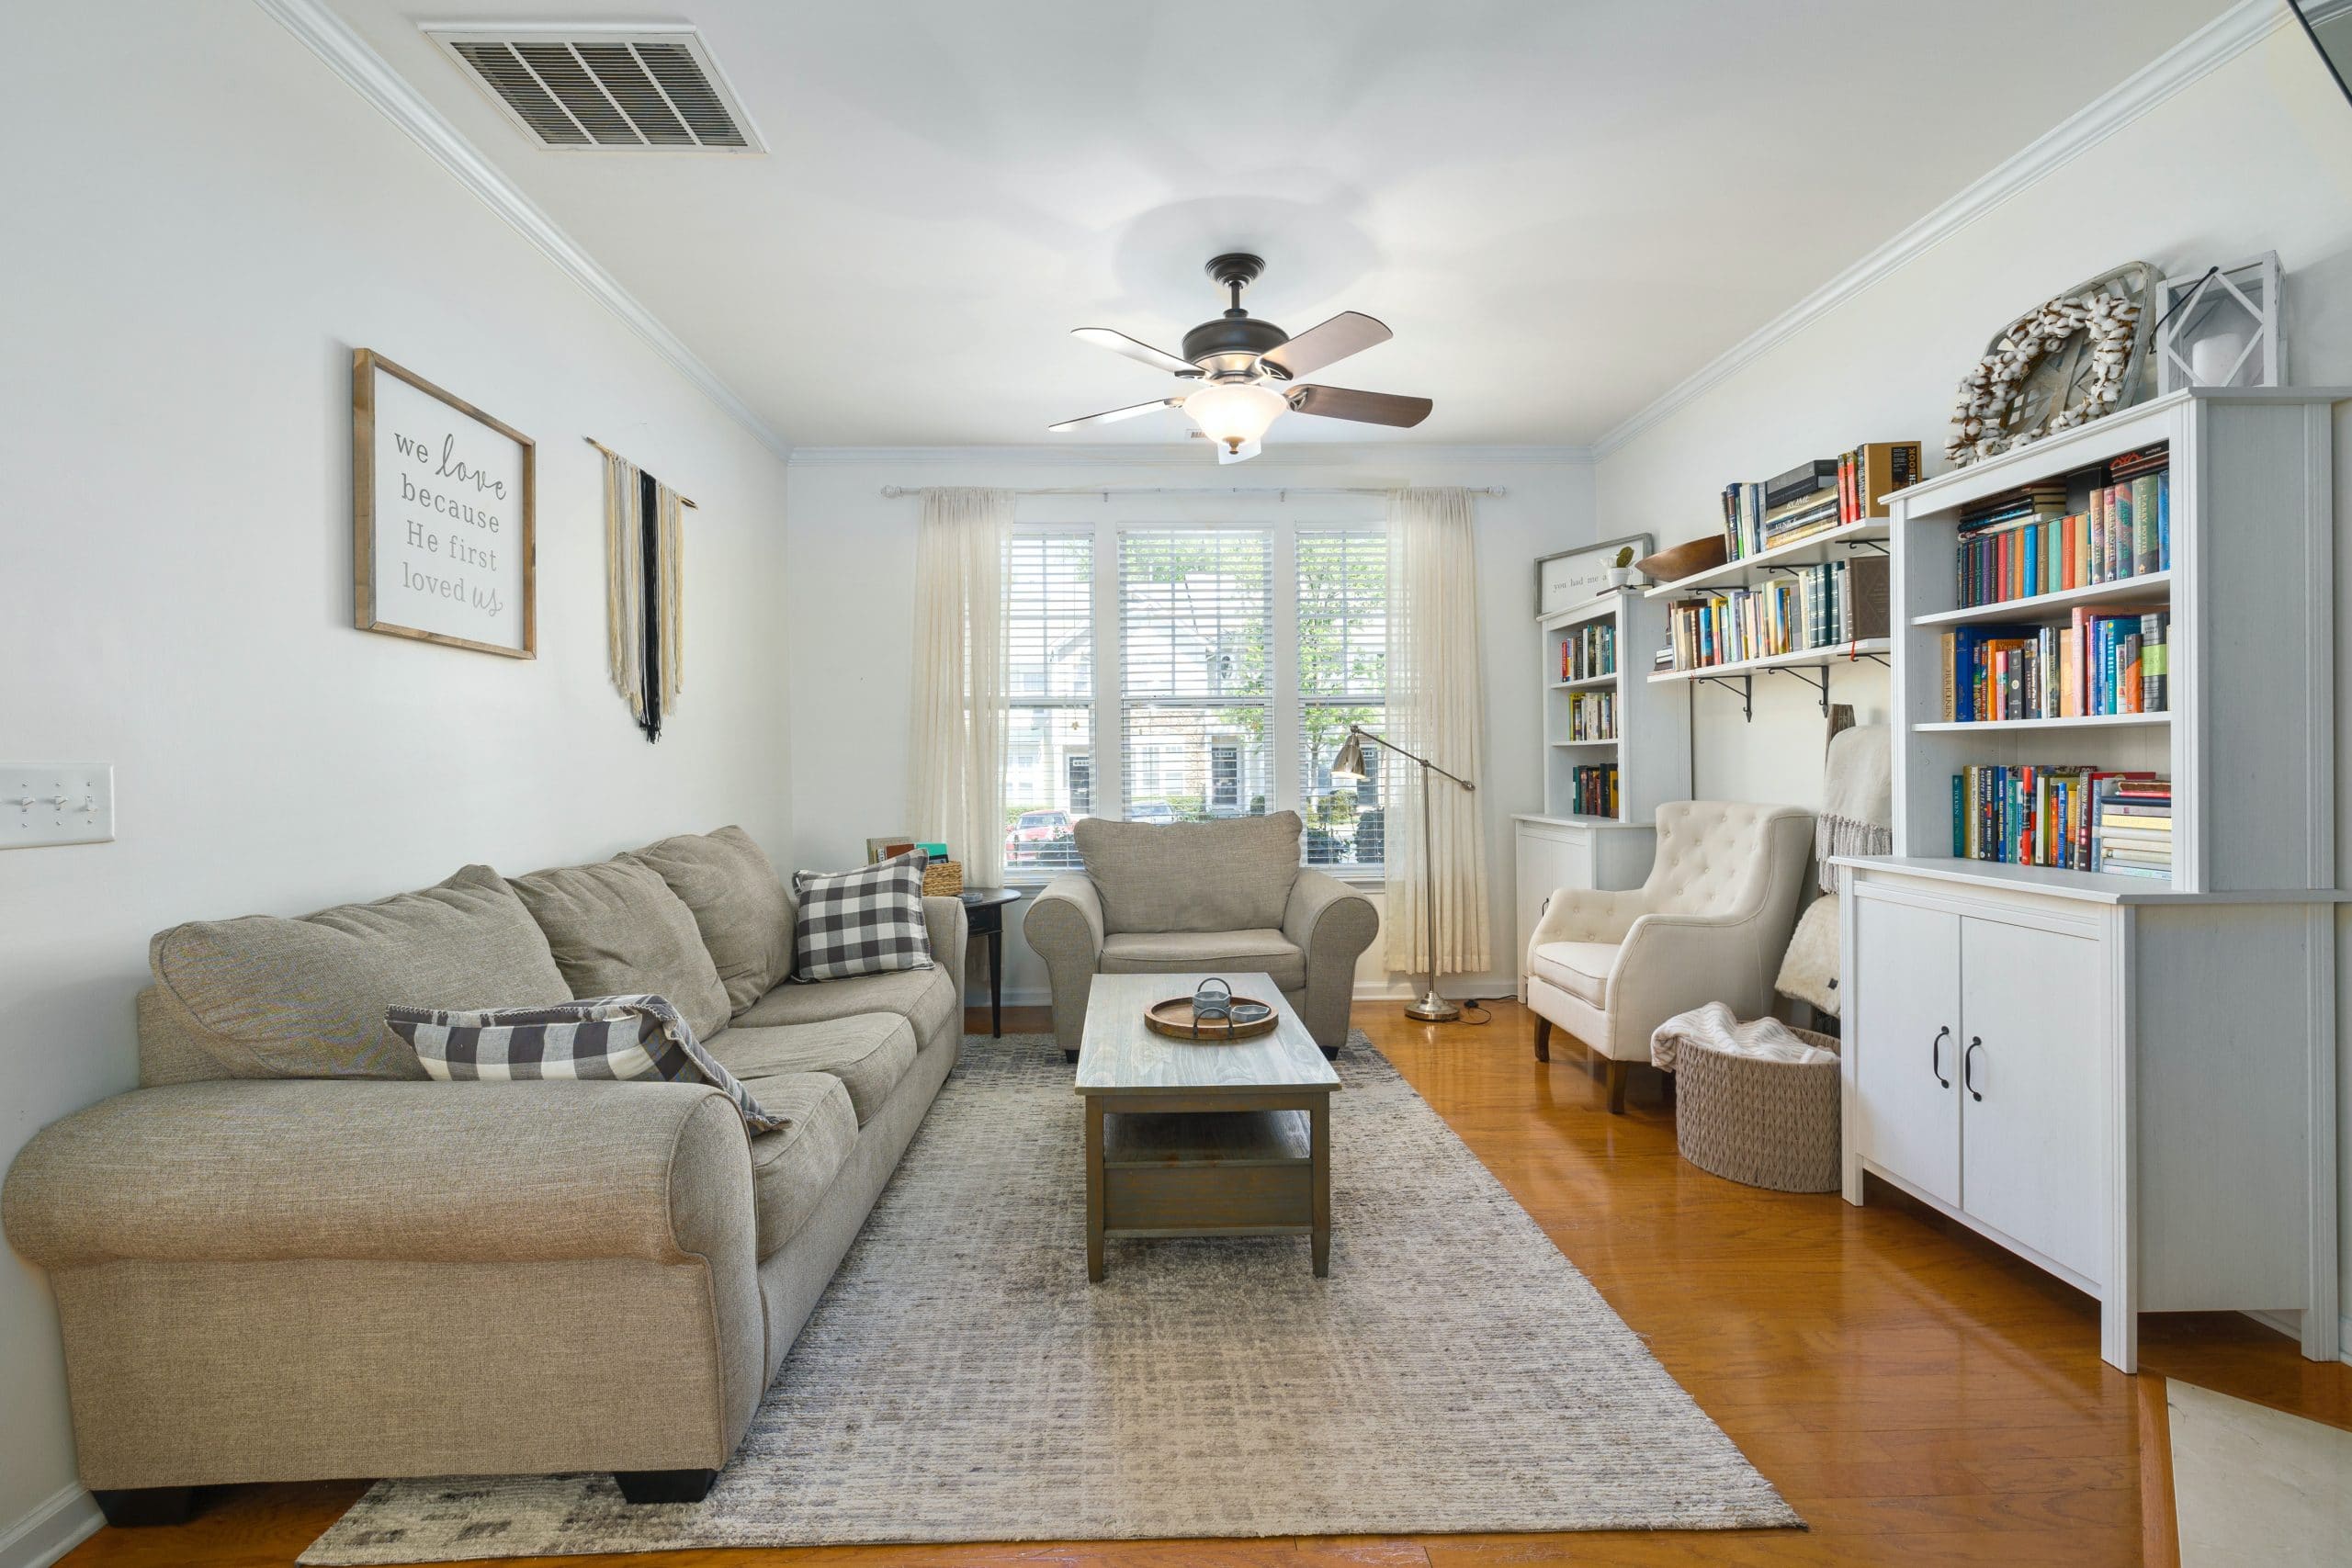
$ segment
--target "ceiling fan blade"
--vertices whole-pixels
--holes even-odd
[[[1201,373],[1195,367],[1175,355],[1111,329],[1096,327],[1073,329],[1072,335],[1089,343],[1152,367],[1181,376],[1198,377]]]
[[[1295,378],[1304,377],[1341,359],[1389,340],[1394,335],[1388,327],[1374,318],[1358,312],[1345,311],[1296,336],[1262,356],[1262,361]]]
[[[1061,422],[1046,427],[1050,433],[1063,432],[1085,425],[1115,422],[1181,404],[1184,400],[1180,397],[1170,397]]]
[[[1317,385],[1297,388],[1287,393],[1292,408],[1302,413],[1407,428],[1418,425],[1433,411],[1431,400]]]

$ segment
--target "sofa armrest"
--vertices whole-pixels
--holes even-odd
[[[959,999],[962,992],[968,937],[968,916],[960,899],[951,896],[927,896],[922,900],[932,957],[956,980]]]
[[[210,1081],[141,1089],[112,1098],[44,1129],[18,1155],[0,1192],[0,1227],[28,1260],[52,1269],[124,1258],[209,1262],[316,1258],[474,1263],[628,1258],[667,1264],[748,1257],[752,1196],[747,1138],[740,1118],[721,1092],[704,1085],[593,1082],[458,1083],[288,1079]]]
[[[1303,868],[1295,879],[1283,917],[1282,932],[1306,954],[1306,990],[1300,1011],[1311,1035],[1328,1051],[1345,1043],[1358,960],[1379,931],[1379,910],[1367,897],[1325,872]]]
[[[1098,970],[1105,938],[1104,917],[1099,894],[1090,877],[1080,872],[1056,877],[1040,891],[1023,918],[1023,939],[1047,965],[1056,1035],[1065,1052],[1076,1052],[1082,1037],[1084,1015],[1093,976]]]
[[[1649,913],[1653,906],[1644,888],[1609,891],[1561,887],[1552,894],[1530,937],[1530,950],[1555,942],[1622,942],[1637,920]]]

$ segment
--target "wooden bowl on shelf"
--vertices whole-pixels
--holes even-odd
[[[1725,565],[1728,558],[1726,540],[1718,532],[1660,550],[1636,563],[1637,569],[1656,582],[1669,582]]]
[[[1239,1024],[1226,1021],[1207,1021],[1195,1029],[1193,995],[1188,994],[1157,1002],[1144,1011],[1146,1026],[1155,1033],[1186,1042],[1205,1044],[1227,1043],[1258,1037],[1272,1032],[1280,1026],[1280,1013],[1270,1005],[1236,993],[1231,999],[1235,1005],[1249,1004],[1268,1008],[1264,1017]]]

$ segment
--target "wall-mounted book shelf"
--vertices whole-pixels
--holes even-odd
[[[1860,553],[1884,554],[1889,526],[1883,518],[1849,523],[1797,541],[1726,562],[1721,566],[1645,589],[1645,597],[1666,598],[1702,589],[1740,585],[1769,576],[1777,569],[1835,562]]]

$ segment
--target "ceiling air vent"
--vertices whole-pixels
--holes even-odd
[[[693,27],[653,24],[616,27],[592,24],[460,27],[426,24],[421,29],[489,94],[526,135],[544,147],[580,151],[666,151],[743,153],[765,149]]]

